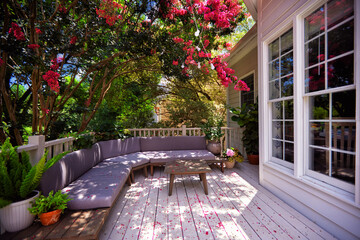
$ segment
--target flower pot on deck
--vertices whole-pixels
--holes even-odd
[[[226,161],[225,164],[226,168],[234,168],[236,162],[235,161],[229,162],[231,161]]]
[[[209,141],[207,145],[207,149],[212,153],[215,155],[217,155],[221,153],[221,143],[219,142],[213,141]]]
[[[253,165],[259,165],[259,155],[247,155],[249,163]]]
[[[31,206],[31,202],[36,198],[39,196],[39,191],[34,191],[33,195],[29,198],[22,201],[12,203],[3,208],[0,209],[0,217],[1,223],[4,227],[7,232],[16,232],[24,229],[28,227],[33,223],[35,216],[32,215],[28,210]]]
[[[46,226],[51,225],[57,222],[58,222],[59,219],[62,211],[61,209],[57,209],[59,210],[50,211],[52,212],[43,213],[39,215],[40,220],[43,226]]]

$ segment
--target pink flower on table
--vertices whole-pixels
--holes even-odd
[[[231,149],[228,148],[226,152],[226,155],[229,157],[231,157],[235,155],[235,152]]]

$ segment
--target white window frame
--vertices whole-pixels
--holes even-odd
[[[302,67],[301,72],[303,76],[301,80],[302,84],[302,90],[303,101],[302,101],[304,112],[302,122],[303,120],[303,137],[304,141],[303,150],[305,175],[328,184],[342,189],[351,193],[355,193],[355,185],[351,184],[329,176],[317,172],[309,169],[309,152],[310,146],[309,139],[310,131],[309,133],[310,126],[309,115],[310,115],[308,106],[309,104],[309,100],[311,96],[317,96],[322,94],[326,94],[356,89],[356,83],[358,78],[354,72],[354,84],[344,86],[335,88],[327,89],[327,74],[325,73],[326,80],[325,83],[325,89],[318,91],[306,93],[305,90],[305,70],[309,68],[309,67],[305,67],[305,38],[304,34],[305,28],[304,23],[304,19],[315,10],[323,5],[329,1],[322,1],[317,4],[311,7],[306,11],[301,14],[298,19],[301,31],[301,38],[298,38],[298,44],[302,46],[300,54],[298,57],[302,62]],[[358,43],[357,39],[355,37],[354,42],[355,47],[353,52],[355,54]],[[325,37],[325,47],[324,52],[327,56],[326,50],[327,52],[327,40]],[[335,57],[329,61],[332,61],[345,55],[343,54]],[[357,164],[358,160],[355,158],[355,166],[359,166]],[[357,65],[355,58],[354,67],[354,71]],[[357,26],[357,21],[356,23],[354,19],[354,27]],[[332,29],[338,26],[340,24],[337,24],[330,29]],[[310,66],[311,68],[317,66],[317,64]],[[355,14],[356,7],[354,5],[354,16]],[[360,149],[356,148],[356,152],[358,153]],[[358,135],[358,129],[356,129],[356,135]],[[350,18],[345,21],[349,21],[353,18]],[[359,106],[357,101],[355,106]],[[355,174],[355,179],[359,178]],[[357,1],[353,1],[355,5]],[[328,63],[328,60],[324,61]],[[346,54],[351,54],[351,52]],[[359,93],[359,88],[357,90]],[[356,36],[355,31],[354,35]],[[355,27],[354,32],[356,29]]]
[[[295,58],[294,51],[295,45],[294,32],[293,25],[288,23],[279,31],[275,33],[265,42],[264,49],[264,54],[263,58],[264,62],[263,65],[266,70],[264,72],[264,76],[266,80],[266,89],[267,95],[266,100],[269,113],[268,116],[270,118],[266,119],[268,127],[268,138],[267,143],[270,146],[267,153],[268,158],[269,162],[274,163],[289,169],[292,174],[294,169],[295,157],[296,154],[295,149],[295,108],[293,113],[294,119],[293,117],[294,129],[294,142],[293,140],[294,148],[294,163],[291,163],[284,160],[272,156],[272,140],[273,142],[272,133],[272,121],[273,123],[272,114],[272,103],[277,102],[282,102],[288,100],[293,100],[295,105],[294,93],[295,87]],[[269,55],[268,57],[269,49],[269,45],[285,33],[291,29],[293,30],[293,51],[292,49],[294,63],[293,64],[293,96],[281,97],[274,99],[270,99],[269,92],[269,71],[270,73],[269,64]],[[286,75],[281,77],[279,75],[279,83],[281,86],[281,78],[291,74]],[[287,55],[290,51],[289,51],[279,56]],[[287,141],[284,139],[282,139],[282,142]],[[281,122],[285,122],[283,118]],[[284,154],[284,148],[283,151]]]
[[[315,10],[327,2],[327,0],[309,1],[278,25],[276,29],[278,31],[273,31],[264,36],[259,35],[258,43],[259,53],[258,65],[261,66],[259,74],[259,104],[259,118],[260,154],[260,173],[259,178],[262,183],[264,176],[264,167],[268,167],[273,168],[280,172],[298,179],[317,188],[337,192],[347,192],[342,189],[321,181],[316,177],[306,176],[306,172],[308,161],[308,156],[303,150],[308,148],[308,140],[304,131],[308,129],[308,120],[303,117],[309,114],[307,107],[309,98],[305,96],[305,80],[304,73],[305,66],[304,43],[304,18],[310,14]],[[294,86],[293,92],[294,106],[294,166],[293,170],[285,168],[271,160],[272,156],[271,141],[272,137],[271,132],[271,103],[269,100],[269,77],[268,54],[268,45],[293,26]],[[360,1],[354,0],[354,22],[355,26],[354,33],[355,36],[354,41],[354,84],[357,90],[356,99],[356,114],[355,118],[356,126],[356,142],[355,149],[356,153],[355,160],[355,180],[354,191],[348,192],[353,200],[355,205],[360,206],[360,93]],[[347,86],[337,88],[340,92],[351,87]],[[308,93],[308,96],[320,94],[316,92],[314,93]],[[344,199],[348,199],[344,194]]]

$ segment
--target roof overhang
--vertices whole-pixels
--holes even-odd
[[[255,21],[257,21],[257,0],[243,0],[248,10]]]
[[[239,41],[231,50],[229,56],[225,59],[230,66],[234,65],[235,64],[242,58],[252,51],[254,49],[257,47],[257,25],[255,22],[255,24]]]

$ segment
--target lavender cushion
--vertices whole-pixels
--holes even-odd
[[[132,137],[134,138],[130,138],[123,140],[119,139],[115,140],[103,141],[98,143],[100,146],[102,155],[101,158],[103,160],[109,158],[115,157],[121,155],[137,152],[140,152],[140,138],[136,138]]]
[[[113,162],[111,166],[109,163],[100,163],[101,165],[95,167],[63,189],[62,190],[63,193],[67,193],[72,200],[68,202],[68,208],[72,210],[89,209],[93,209],[107,207],[111,207],[114,201],[121,190],[129,175],[130,170],[125,165]],[[108,171],[110,168],[114,170],[110,175]]]
[[[184,150],[205,150],[206,148],[206,144],[205,137],[199,136],[176,136],[172,137],[142,137],[140,141],[141,145],[141,150],[142,152],[149,151],[161,151]]]
[[[55,192],[65,187],[86,172],[100,161],[100,151],[99,146],[95,145],[90,149],[83,149],[69,153],[57,162],[43,174],[42,178],[40,182],[40,189],[45,196],[52,190]]]
[[[201,159],[206,160],[214,160],[215,156],[210,152],[206,150],[179,150],[177,151],[154,151],[144,152],[145,155],[149,158],[151,163],[165,163],[171,161],[178,160],[176,159],[189,160]]]
[[[136,167],[144,164],[149,163],[149,159],[146,155],[141,152],[137,152],[139,153],[133,153],[115,157],[104,160],[104,162],[120,162],[131,167]]]

